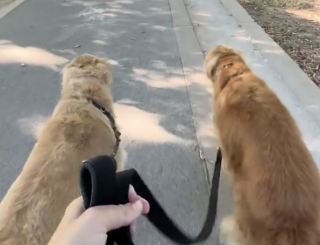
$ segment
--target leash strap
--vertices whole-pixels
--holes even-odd
[[[206,219],[202,229],[198,236],[192,238],[184,234],[172,220],[168,216],[160,204],[153,195],[139,175],[136,170],[132,169],[116,173],[116,163],[114,157],[104,156],[99,156],[85,162],[80,175],[80,184],[85,207],[86,209],[94,206],[103,205],[110,205],[125,204],[129,202],[128,197],[129,186],[132,185],[137,193],[139,195],[148,201],[150,205],[150,210],[146,217],[158,230],[171,240],[177,244],[192,244],[204,241],[210,236],[214,225],[217,211],[218,194],[222,157],[220,148],[217,155],[213,177],[211,185],[211,190]],[[134,245],[132,240],[129,226],[108,232],[107,245],[114,245],[114,243],[121,245]]]

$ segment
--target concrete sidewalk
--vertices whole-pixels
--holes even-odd
[[[317,162],[320,163],[319,143],[320,103],[320,91],[292,62],[255,24],[234,0],[175,0],[152,0],[77,1],[27,0],[0,20],[1,39],[0,44],[0,135],[0,150],[2,158],[0,165],[0,199],[19,173],[35,142],[34,138],[46,117],[50,115],[59,97],[60,87],[60,69],[65,62],[80,54],[87,53],[109,58],[109,62],[114,65],[114,79],[113,90],[116,112],[128,153],[128,166],[137,169],[168,212],[187,232],[196,234],[203,223],[207,207],[209,182],[211,177],[216,151],[211,122],[211,87],[203,72],[204,54],[218,44],[227,44],[242,49],[249,57],[256,72],[263,77],[278,94],[297,120],[304,134],[305,139]],[[136,240],[136,244],[171,244],[143,219],[139,223],[139,230]],[[219,216],[217,222],[225,215],[232,211],[232,197],[222,175],[219,202]],[[218,244],[218,233],[216,228],[211,238],[204,244]]]
[[[61,80],[59,72],[63,63],[83,53],[88,53],[108,58],[114,66],[113,72],[114,82],[112,90],[116,104],[116,112],[128,153],[128,167],[135,167],[172,217],[187,231],[196,234],[205,219],[208,197],[208,182],[204,171],[205,165],[199,156],[196,133],[178,45],[172,22],[170,6],[166,0],[154,1],[128,0],[106,1],[75,1],[27,0],[22,4],[0,20],[1,39],[3,44],[0,48],[0,62],[1,94],[0,99],[1,125],[0,132],[1,136],[0,145],[2,160],[0,164],[1,193],[2,197],[22,168],[35,142],[34,138],[43,120],[51,113],[59,97]],[[171,244],[145,220],[141,219],[139,226],[139,233],[136,238],[136,244]],[[205,244],[213,244],[213,239]]]

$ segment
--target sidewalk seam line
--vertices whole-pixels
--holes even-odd
[[[203,160],[200,155],[204,155],[204,151],[203,148],[197,128],[196,120],[195,119],[195,115],[190,95],[189,85],[190,87],[190,85],[187,79],[186,73],[185,72],[185,68],[182,61],[181,53],[181,49],[179,47],[180,59],[180,60],[183,72],[184,82],[185,80],[186,89],[189,101],[190,109],[192,113],[192,119],[195,131],[196,138],[198,147],[198,153],[201,164],[203,166],[207,184],[208,182],[208,188],[210,188],[211,184],[209,171],[208,167],[208,163],[205,156]],[[173,21],[173,27],[174,31],[177,27],[192,27],[193,33],[196,39],[199,46],[201,53],[202,51],[202,56],[204,55],[198,38],[195,32],[194,26],[191,20],[189,11],[188,10],[185,5],[185,1],[181,0],[183,4],[187,14],[189,21],[192,25],[187,25],[175,26]],[[172,19],[173,19],[172,11],[170,3],[170,0],[169,1],[170,8]],[[180,46],[179,45],[177,38],[177,34],[175,30],[175,32],[177,45]]]

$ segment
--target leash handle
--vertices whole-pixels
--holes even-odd
[[[111,205],[126,204],[129,202],[128,197],[129,185],[124,181],[122,186],[117,186],[116,171],[117,166],[114,158],[106,156],[99,156],[87,161],[85,161],[80,173],[80,184],[85,208],[87,209],[91,207],[102,205]],[[108,236],[106,245],[114,245],[115,241],[118,244],[134,245],[131,238],[130,227],[129,226],[108,232]]]
[[[114,157],[104,156],[100,156],[85,162],[81,171],[80,180],[81,189],[84,202],[85,208],[101,205],[110,205],[125,204],[129,202],[128,197],[128,193],[130,184],[134,187],[138,195],[139,195],[148,201],[150,205],[150,211],[146,216],[151,223],[162,233],[171,240],[177,244],[192,244],[204,241],[210,236],[214,225],[217,211],[217,206],[219,185],[222,157],[220,148],[217,155],[213,177],[211,185],[211,189],[206,220],[199,235],[193,238],[184,234],[170,218],[157,200],[138,174],[136,170],[132,169],[116,173],[116,163]],[[134,245],[132,240],[129,226],[108,232],[107,245],[114,245],[115,241],[119,245]]]

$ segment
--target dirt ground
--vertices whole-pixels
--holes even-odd
[[[246,9],[260,26],[278,43],[317,85],[320,86],[320,0],[238,0],[241,5]]]

